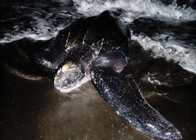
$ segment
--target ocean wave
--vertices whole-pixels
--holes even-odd
[[[73,0],[73,4],[67,4],[67,2],[63,0],[51,2],[44,1],[42,4],[36,3],[27,3],[23,5],[18,4],[6,6],[5,4],[0,6],[6,9],[7,8],[11,8],[13,13],[9,13],[5,19],[4,15],[0,15],[3,17],[0,23],[1,25],[0,32],[1,34],[0,39],[0,43],[6,43],[25,38],[31,38],[35,40],[47,40],[57,35],[59,31],[69,25],[75,20],[84,16],[88,17],[91,16],[97,15],[106,10],[120,11],[119,17],[124,23],[128,25],[138,19],[143,17],[148,18],[155,19],[155,22],[159,21],[173,25],[189,21],[196,21],[196,11],[190,7],[183,5],[179,6],[175,0],[168,4],[163,3],[157,0],[136,0],[138,1],[130,0],[84,0]],[[195,48],[196,50],[195,41],[195,34],[192,34],[180,32],[179,34],[172,30],[168,30],[168,28],[159,27],[157,26],[158,29],[163,31],[157,33],[154,30],[153,35],[144,34],[143,36],[142,31],[138,34],[133,33],[134,28],[130,27],[130,32],[132,32],[132,39],[136,40],[142,45],[144,49],[150,49],[153,53],[153,57],[163,57],[169,60],[172,60],[177,63],[185,69],[191,72],[196,73],[196,59]],[[188,26],[183,24],[178,26],[177,30],[181,30],[180,26]],[[143,26],[140,30],[146,30],[147,27]],[[153,31],[153,21],[151,24]]]

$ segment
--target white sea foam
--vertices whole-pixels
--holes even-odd
[[[123,0],[109,1],[98,0],[89,2],[89,0],[73,0],[75,3],[78,12],[83,14],[87,16],[97,15],[106,10],[108,10],[121,9],[125,11],[125,17],[124,15],[125,20],[129,21],[129,22],[136,18],[141,17],[149,17],[147,16],[154,17],[167,17],[175,19],[182,19],[195,20],[196,18],[196,12],[192,8],[178,7],[176,3],[171,4],[167,6],[156,0],[153,2],[150,0]]]
[[[61,26],[57,27],[53,27],[51,30],[51,26],[46,20],[35,17],[37,24],[34,25],[32,30],[29,29],[25,30],[20,30],[20,27],[16,25],[15,27],[14,25],[14,30],[11,32],[7,32],[4,36],[4,38],[0,39],[0,43],[8,43],[14,41],[19,40],[23,38],[31,38],[35,40],[47,40],[57,35],[59,30],[61,30],[65,27]]]
[[[73,0],[77,12],[88,17],[90,16],[97,15],[106,10],[113,10],[120,9],[123,11],[119,18],[127,24],[130,24],[134,19],[138,19],[140,17],[154,17],[159,20],[170,22],[176,22],[176,23],[189,20],[196,20],[196,11],[191,8],[180,7],[176,5],[175,0],[172,4],[168,5],[163,4],[157,0],[96,0]],[[170,40],[166,42],[162,42],[158,39],[150,38],[146,36],[139,35],[139,36],[132,35],[132,39],[137,40],[146,50],[151,49],[154,57],[163,57],[167,59],[171,59],[173,60],[185,69],[194,73],[196,73],[196,50],[193,49],[196,48],[195,44],[191,44],[191,47],[186,47],[183,43],[178,40]],[[36,13],[34,18],[35,22],[30,23],[33,29],[21,30],[17,25],[12,28],[16,31],[6,33],[2,39],[0,39],[0,43],[4,43],[13,41],[21,39],[25,37],[32,38],[36,40],[45,40],[49,39],[57,34],[59,30],[63,29],[70,21],[68,21],[64,24],[59,24],[56,26],[52,25],[57,22],[55,18],[51,20],[45,19],[40,18],[42,17],[36,17]],[[64,13],[62,17],[66,18],[66,14],[62,11],[62,7],[59,12],[58,12],[58,7],[55,12],[58,13]],[[160,34],[157,38],[164,38],[164,34]],[[61,0],[62,4],[65,1]],[[49,16],[52,12],[47,14]],[[170,38],[172,39],[172,34]]]
[[[132,35],[132,39],[138,41],[143,48],[147,50],[151,50],[153,54],[152,54],[154,58],[156,58],[160,57],[165,58],[168,60],[174,60],[174,62],[178,63],[180,66],[187,70],[196,74],[196,50],[194,49],[187,49],[181,46],[174,42],[169,42],[165,44],[160,43],[162,42],[155,41],[150,38],[146,36],[140,35],[138,36]]]
[[[177,7],[175,3],[170,5],[166,6],[160,2],[155,0],[152,3],[152,0],[114,0],[116,1],[108,0],[73,0],[74,2],[75,7],[77,10],[77,12],[83,15],[90,16],[97,15],[106,10],[111,10],[120,9],[124,10],[123,14],[120,17],[123,21],[127,23],[131,23],[134,19],[136,19],[140,17],[154,17],[158,18],[162,20],[174,19],[183,20],[195,20],[196,18],[196,11],[190,8],[178,7]],[[29,21],[33,29],[21,30],[19,26],[17,25],[14,26],[13,31],[9,31],[3,36],[5,37],[0,39],[0,43],[5,43],[21,39],[25,37],[29,37],[34,39],[37,40],[46,40],[51,38],[52,37],[56,36],[59,30],[63,29],[66,23],[65,24],[61,24],[57,26],[54,26],[55,19],[50,20],[39,17],[36,17],[36,13],[33,17],[33,12],[32,14],[33,18],[37,22]],[[58,13],[62,13],[64,18],[67,19],[64,10],[63,12],[61,7],[59,11],[60,12],[56,12],[59,10],[57,8],[55,12]],[[53,13],[49,13],[46,16],[50,17]],[[67,2],[62,0],[62,4]],[[70,21],[66,22],[69,23]],[[65,10],[66,12],[66,7]]]

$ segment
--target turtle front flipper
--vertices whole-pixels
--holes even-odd
[[[31,57],[35,63],[36,63],[41,66],[45,68],[52,69],[57,69],[59,66],[64,60],[65,55],[65,51],[64,42],[66,41],[59,41],[55,38],[53,38],[47,41],[37,41],[32,44],[32,48]]]
[[[139,129],[151,135],[164,139],[182,139],[181,133],[168,121],[156,110],[151,106],[149,105],[142,95],[137,85],[133,79],[116,72],[115,71],[109,64],[104,65],[104,62],[101,66],[100,64],[99,66],[100,60],[95,62],[95,66],[91,69],[91,79],[93,84],[103,98],[114,108],[116,112],[127,120]],[[118,61],[122,59],[110,60],[108,56],[106,61],[105,59],[105,62],[109,63],[113,63],[117,62],[122,64],[117,66],[123,66],[123,61]]]

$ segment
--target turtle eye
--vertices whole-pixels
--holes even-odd
[[[69,61],[65,63],[57,72],[54,78],[54,87],[62,92],[68,92],[80,86],[82,84],[80,84],[85,75],[85,74],[80,67],[73,62],[71,61]]]

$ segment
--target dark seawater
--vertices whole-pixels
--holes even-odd
[[[96,140],[109,139],[128,140],[126,139],[139,140],[153,139],[151,137],[142,132],[137,130],[115,112],[99,95],[90,82],[83,85],[67,95],[63,95],[53,88],[53,79],[54,71],[47,71],[39,67],[29,57],[32,47],[31,43],[37,40],[47,40],[55,36],[61,30],[65,28],[77,19],[97,15],[106,10],[112,10],[117,12],[119,17],[129,28],[133,40],[130,46],[132,57],[128,65],[122,73],[134,77],[147,101],[165,117],[178,128],[182,135],[184,140],[192,140],[196,139],[196,95],[196,4],[196,0],[163,0],[159,1],[155,0],[122,1],[118,0],[99,0],[95,1],[91,0],[44,0],[40,1],[36,0],[19,0],[15,1],[7,0],[0,0],[0,76],[1,118],[0,122],[1,128],[1,140],[61,140],[68,139],[75,140],[92,139]]]

